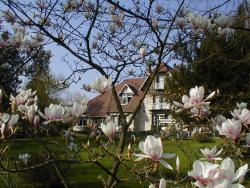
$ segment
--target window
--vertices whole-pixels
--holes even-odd
[[[121,101],[122,103],[120,104],[124,105],[128,104],[128,96],[124,96],[124,94],[121,99],[123,100]]]
[[[121,104],[123,105],[127,105],[132,97],[133,97],[133,94],[131,93],[123,93],[121,97]]]

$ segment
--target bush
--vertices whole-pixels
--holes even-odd
[[[22,173],[21,176],[24,182],[30,183],[33,184],[34,187],[59,187],[57,188],[63,187],[63,186],[60,179],[55,171],[55,170],[52,165],[53,164],[49,164],[38,168],[36,168],[25,173]],[[38,154],[38,156],[32,157],[30,161],[28,162],[28,166],[35,165],[41,163],[41,161],[45,161],[48,157],[47,155],[42,154]],[[68,177],[69,174],[71,169],[70,170],[70,166],[63,164],[58,164],[58,166],[60,169],[62,173],[62,174],[65,178]]]
[[[211,133],[205,132],[196,132],[193,136],[193,138],[197,141],[202,143],[211,142],[213,141],[213,135]]]

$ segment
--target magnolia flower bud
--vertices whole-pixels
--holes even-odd
[[[159,162],[157,161],[154,162],[154,167],[153,172],[157,172],[159,168]]]
[[[90,85],[86,84],[83,85],[84,90],[88,91],[89,93],[92,89],[92,87]]]
[[[131,145],[129,143],[128,148],[128,158],[131,158],[132,152]]]
[[[176,169],[179,174],[180,168],[180,160],[178,156],[177,155],[176,162]]]
[[[37,127],[39,125],[40,121],[40,116],[38,115],[36,115],[33,121],[33,125]]]
[[[246,137],[246,142],[249,147],[250,145],[250,133],[248,133]]]
[[[34,106],[30,106],[29,110],[28,111],[28,118],[30,123],[33,124],[33,121],[35,117],[36,113]]]
[[[155,29],[158,28],[159,24],[158,19],[157,18],[153,18],[152,21],[152,25]]]
[[[2,102],[3,94],[1,88],[0,91],[0,105]]]
[[[159,188],[166,188],[166,180],[163,178],[160,179]]]
[[[11,108],[13,114],[16,110],[16,101],[14,99],[11,103]]]
[[[155,8],[157,13],[160,14],[164,9],[161,5],[157,4]]]
[[[144,59],[146,51],[144,47],[141,47],[140,50],[140,56],[143,60]]]
[[[37,94],[34,98],[34,103],[37,104],[38,104],[38,99]]]
[[[6,125],[4,122],[1,127],[1,139],[5,139],[5,135]]]

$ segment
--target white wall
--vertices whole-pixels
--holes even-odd
[[[152,121],[151,120],[152,118],[151,111],[150,111],[152,107],[152,100],[153,100],[151,96],[149,95],[147,95],[144,100],[140,109],[137,114],[136,119],[135,117],[135,122],[134,131],[147,131],[151,130]]]

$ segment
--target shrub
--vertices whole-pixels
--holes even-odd
[[[60,179],[55,171],[55,170],[52,165],[53,164],[49,164],[38,168],[36,168],[25,173],[22,173],[21,175],[22,179],[26,184],[26,182],[30,184],[31,183],[36,187],[59,187],[57,188],[63,187],[63,186]],[[33,156],[28,163],[28,167],[29,166],[41,163],[41,161],[45,161],[48,157],[47,155],[41,154],[36,155],[38,156]],[[66,178],[70,170],[70,166],[63,164],[59,164],[58,162],[58,166],[60,169],[64,178]]]
[[[211,133],[205,132],[196,132],[193,136],[194,139],[199,142],[203,143],[208,142],[212,142],[213,140],[213,135]]]

